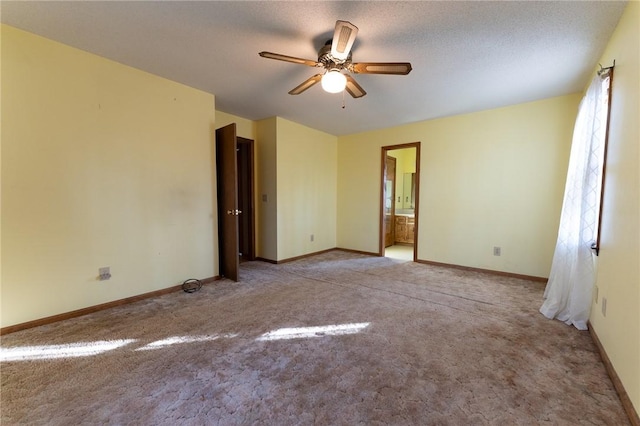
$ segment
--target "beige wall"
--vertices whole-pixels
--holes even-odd
[[[379,245],[379,214],[381,146],[421,141],[420,192],[418,259],[542,277],[548,276],[556,238],[573,125],[580,96],[576,94],[492,110],[411,124],[377,131],[340,137],[338,147],[338,247],[377,253]],[[493,256],[493,246],[502,247],[502,257]]]
[[[215,106],[211,95],[6,26],[2,26],[2,207],[1,230],[2,245],[1,322],[3,327],[176,285],[188,278],[207,278],[217,274],[217,265],[212,134]],[[98,267],[110,266],[113,277],[107,281],[97,281]]]
[[[278,261],[336,247],[336,220],[337,209],[336,204],[337,182],[337,137],[278,117],[277,122],[277,193]]]
[[[602,343],[630,398],[634,405],[636,412],[640,412],[640,150],[640,66],[640,2],[634,1],[629,3],[610,42],[599,63],[608,66],[616,62],[612,87],[612,105],[610,123],[608,154],[604,194],[601,237],[601,250],[598,259],[598,273],[597,280],[598,296],[591,309],[590,323]],[[602,301],[607,298],[606,317],[602,311]]]
[[[278,117],[257,121],[258,193],[257,223],[260,229],[260,242],[257,248],[258,256],[270,260],[279,261],[336,247],[336,217],[337,141],[336,137]]]
[[[232,123],[236,123],[236,128],[237,136],[256,141],[257,126],[255,121],[244,118],[231,114],[216,110],[215,113],[215,127],[220,128]]]
[[[274,261],[278,259],[277,196],[278,196],[277,179],[277,117],[257,121],[256,163],[257,162],[256,172],[258,183],[256,188],[258,199],[256,206],[256,226],[257,230],[256,241],[256,256]]]

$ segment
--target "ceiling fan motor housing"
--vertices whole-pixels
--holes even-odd
[[[327,70],[336,69],[345,69],[351,61],[352,56],[350,51],[348,57],[344,60],[339,60],[333,57],[331,53],[332,43],[332,39],[329,39],[325,44],[319,51],[318,56],[318,60]]]
[[[321,81],[323,88],[330,93],[337,93],[345,90],[354,98],[361,98],[367,94],[349,73],[405,75],[411,71],[411,64],[407,62],[369,62],[353,63],[351,51],[359,29],[350,22],[337,20],[333,38],[328,40],[319,50],[317,61],[264,51],[258,54],[263,57],[313,67],[324,68],[325,72],[313,75],[290,91],[290,95],[298,95]],[[334,84],[330,84],[330,80],[335,80]]]

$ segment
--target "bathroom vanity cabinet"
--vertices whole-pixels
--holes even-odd
[[[407,243],[414,244],[414,237],[415,217],[405,216],[401,216],[397,215],[395,218],[395,243]]]

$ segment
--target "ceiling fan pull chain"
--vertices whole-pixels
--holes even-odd
[[[343,90],[342,93],[342,109],[345,109],[345,90]]]

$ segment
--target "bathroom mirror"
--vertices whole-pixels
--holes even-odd
[[[402,208],[405,209],[415,209],[415,173],[404,173],[403,175]]]
[[[386,180],[385,183],[385,214],[388,214],[387,215],[392,213],[393,195],[393,181],[391,180]]]

